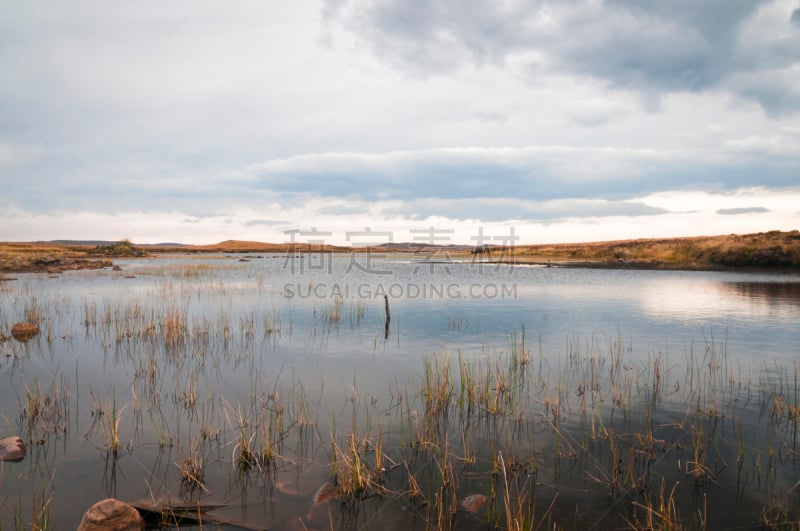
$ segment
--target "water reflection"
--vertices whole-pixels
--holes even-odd
[[[783,282],[761,282],[740,281],[736,282],[728,282],[721,284],[723,288],[739,296],[756,299],[770,305],[776,306],[780,306],[788,304],[795,305],[800,305],[800,282],[793,281]]]

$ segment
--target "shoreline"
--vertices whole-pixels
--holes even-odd
[[[545,268],[627,270],[680,271],[701,271],[764,274],[796,275],[800,274],[800,267],[729,267],[704,264],[679,264],[655,261],[620,260],[616,261],[598,260],[553,260],[517,258],[515,259],[489,260],[480,260],[481,264],[492,265],[531,266]],[[0,263],[0,281],[10,281],[16,278],[4,276],[10,274],[30,273],[41,274],[58,274],[66,271],[95,270],[115,267],[114,261],[106,258],[90,257],[32,257],[28,259],[6,260]],[[146,259],[161,255],[174,253],[157,253],[141,256],[119,257],[127,259]],[[189,253],[178,252],[173,254],[192,257],[201,254],[196,252]],[[215,252],[206,251],[202,254],[243,254],[219,251]],[[428,263],[464,263],[446,260],[436,260]],[[314,251],[295,251],[299,254],[306,254]]]
[[[700,264],[675,264],[660,262],[627,261],[623,262],[580,260],[547,260],[510,260],[486,261],[485,264],[519,265],[535,266],[549,268],[596,269],[627,270],[679,271],[701,271],[761,274],[765,273],[782,274],[800,274],[800,268],[794,267],[729,267]]]

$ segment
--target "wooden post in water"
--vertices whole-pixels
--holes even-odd
[[[385,304],[385,339],[388,339],[389,335],[390,321],[391,317],[390,316],[390,310],[389,306],[388,295],[384,294]]]

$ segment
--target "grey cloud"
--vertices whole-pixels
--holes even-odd
[[[800,25],[800,8],[796,8],[792,13],[790,18],[791,22],[797,25]]]
[[[275,160],[248,168],[235,186],[239,188],[260,189],[282,194],[310,193],[324,197],[346,197],[368,201],[386,199],[409,201],[421,198],[459,199],[486,198],[516,198],[542,201],[552,199],[576,197],[618,200],[668,188],[723,190],[749,186],[795,186],[797,155],[771,158],[759,152],[690,153],[681,151],[652,152],[647,150],[554,147],[441,149],[376,154],[330,153]]]
[[[507,122],[509,118],[509,114],[505,111],[500,109],[485,108],[481,109],[478,109],[473,112],[474,117],[481,121],[491,123],[500,123]]]
[[[603,101],[587,101],[583,102],[576,102],[569,106],[567,111],[567,116],[574,121],[586,127],[595,127],[610,122],[622,114],[623,110]]]
[[[633,201],[616,201],[577,199],[570,199],[550,201],[536,201],[503,198],[499,199],[465,199],[451,200],[423,199],[404,203],[399,207],[387,210],[385,214],[409,216],[414,219],[423,219],[433,216],[442,216],[452,219],[476,219],[484,221],[502,221],[510,219],[543,222],[549,222],[569,218],[577,218],[623,216],[633,217],[664,214],[667,210]]]
[[[498,8],[498,4],[487,0],[481,0],[467,3],[448,0],[433,1],[421,0],[391,0],[370,2],[353,2],[353,18],[349,22],[355,31],[361,31],[372,44],[381,57],[404,67],[421,72],[432,70],[449,71],[471,61],[480,65],[490,61],[502,61],[508,49],[518,46],[518,41],[522,36],[508,22],[523,13],[519,7],[507,9]]]
[[[800,54],[800,37],[796,32],[788,38],[773,38],[775,28],[764,22],[756,29],[745,26],[754,21],[759,9],[768,5],[768,0],[674,0],[670,1],[612,0],[602,3],[579,0],[545,3],[523,0],[503,3],[483,0],[466,3],[450,0],[350,0],[340,17],[348,29],[361,37],[381,60],[415,74],[434,75],[471,65],[501,64],[513,54],[536,54],[541,60],[526,59],[531,66],[530,83],[536,83],[542,68],[550,68],[580,76],[591,76],[617,87],[639,91],[646,106],[657,107],[661,94],[677,91],[701,91],[712,87],[730,90],[742,97],[753,98],[773,112],[799,109],[797,88],[782,86],[781,90],[790,89],[791,95],[778,105],[773,104],[771,97],[748,91],[738,92],[726,82],[733,74],[790,68]],[[795,24],[800,17],[796,9],[790,16]]]
[[[763,72],[737,84],[738,92],[757,101],[769,115],[775,117],[787,112],[791,112],[800,108],[800,93],[794,89],[795,81],[774,72]]]
[[[720,209],[716,211],[717,214],[726,215],[737,215],[753,213],[766,213],[771,211],[764,207],[741,207],[739,208],[734,208]]]
[[[321,11],[324,19],[328,20],[336,18],[339,14],[342,8],[345,4],[347,0],[323,0],[322,7]]]
[[[799,156],[793,152],[774,153],[755,140],[752,147],[733,145],[728,150],[703,152],[561,147],[431,149],[372,154],[360,153],[326,153],[271,160],[234,173],[186,175],[157,180],[158,169],[103,166],[79,172],[68,167],[69,179],[62,179],[58,171],[31,171],[31,178],[9,180],[7,189],[17,206],[36,213],[51,210],[89,210],[102,212],[147,207],[169,211],[174,209],[196,216],[221,213],[244,203],[258,205],[268,201],[287,203],[307,197],[337,198],[349,201],[393,200],[410,202],[426,198],[449,200],[512,199],[531,201],[578,198],[618,201],[665,189],[700,189],[722,191],[746,187],[796,187]],[[322,214],[342,214],[347,205],[338,200],[322,206]],[[529,210],[515,210],[515,215],[530,216]],[[519,209],[511,203],[508,209]]]

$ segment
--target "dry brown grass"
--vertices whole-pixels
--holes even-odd
[[[628,264],[654,267],[700,269],[719,268],[800,269],[800,231],[795,230],[788,232],[774,231],[741,235],[730,235],[659,239],[624,240],[570,244],[519,245],[505,253],[499,250],[493,252],[496,256],[519,262],[597,262],[607,264]]]
[[[14,242],[0,242],[0,259],[8,259],[16,256],[31,257],[29,256],[41,257],[51,255],[84,256],[84,252],[80,248],[71,246],[40,243]]]
[[[71,269],[87,269],[110,266],[112,262],[105,260],[96,260],[89,258],[86,247],[52,244],[46,243],[10,242],[0,242],[0,273],[7,272],[56,272]]]

